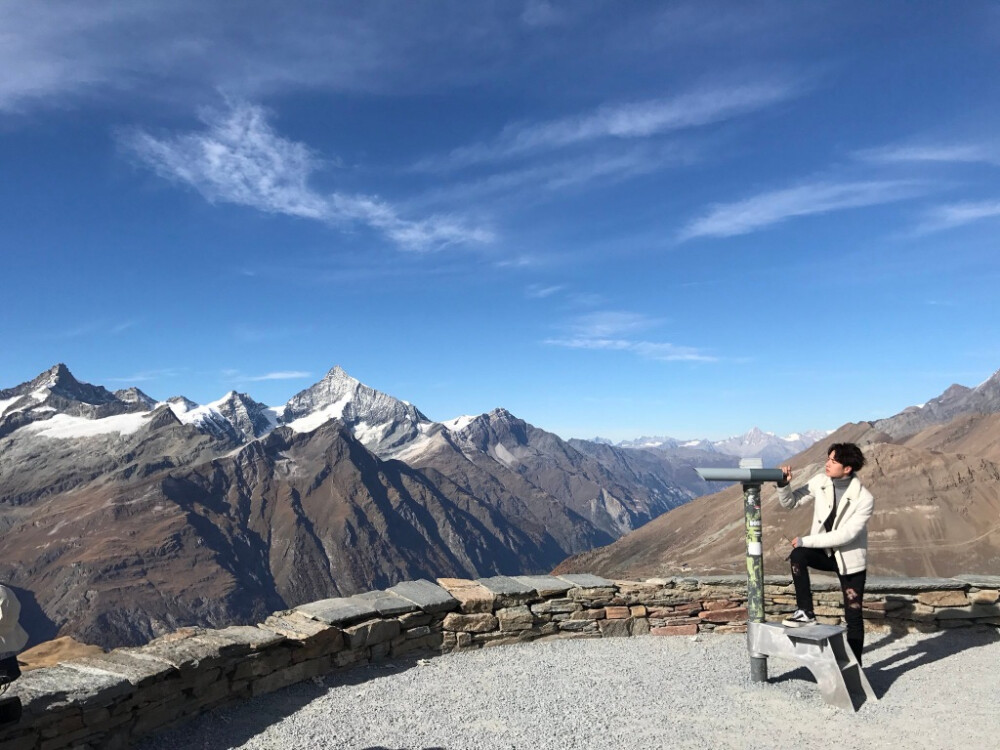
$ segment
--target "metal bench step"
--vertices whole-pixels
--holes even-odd
[[[877,698],[846,640],[846,627],[830,625],[816,625],[790,629],[778,623],[749,622],[747,632],[748,646],[752,657],[776,657],[794,660],[808,669],[815,677],[822,696],[826,702],[841,708],[855,710],[867,700],[877,701]]]

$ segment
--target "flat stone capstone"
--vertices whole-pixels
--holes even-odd
[[[422,610],[428,613],[434,613],[446,611],[457,608],[460,603],[447,590],[425,579],[420,579],[413,581],[402,582],[386,590],[417,605]]]

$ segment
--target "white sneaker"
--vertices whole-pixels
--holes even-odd
[[[783,625],[787,627],[802,627],[816,624],[816,620],[814,616],[800,609],[794,612],[791,616],[783,621]]]

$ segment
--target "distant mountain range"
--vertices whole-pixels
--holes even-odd
[[[869,462],[859,475],[876,499],[875,512],[869,527],[869,570],[872,575],[899,576],[951,576],[967,573],[1000,575],[1000,370],[975,389],[954,385],[924,405],[911,407],[893,417],[844,425],[821,443],[815,444],[789,460],[795,472],[794,487],[823,471],[826,446],[833,442],[849,441],[861,444]],[[740,485],[735,485],[672,510],[608,546],[579,554],[556,567],[559,572],[584,571],[617,578],[637,578],[680,573],[736,573],[745,569],[745,537]],[[811,518],[811,504],[787,512],[777,505],[772,484],[763,490],[763,534],[766,573],[787,573],[788,540],[807,531]]]
[[[668,437],[643,437],[614,444],[610,441],[602,438],[595,438],[594,442],[625,448],[645,449],[659,451],[672,456],[690,455],[691,451],[700,451],[744,458],[761,458],[766,466],[776,465],[787,458],[800,452],[830,434],[830,430],[814,430],[793,434],[783,437],[753,427],[745,434],[715,441],[704,439],[684,440]]]
[[[0,577],[18,590],[33,642],[64,634],[105,646],[139,642],[185,624],[217,625],[255,621],[273,610],[316,599],[387,586],[408,578],[542,572],[569,555],[607,544],[707,490],[692,465],[734,465],[739,459],[714,445],[648,449],[563,440],[503,410],[436,423],[408,403],[365,386],[338,367],[280,407],[270,407],[234,390],[205,406],[179,395],[160,402],[135,388],[113,391],[79,381],[61,364],[18,386],[0,391]],[[764,434],[752,430],[746,443]]]

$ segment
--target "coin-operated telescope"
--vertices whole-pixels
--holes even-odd
[[[764,602],[762,528],[761,511],[761,487],[764,482],[784,482],[783,470],[763,468],[762,459],[742,459],[738,468],[695,468],[696,472],[706,481],[718,481],[741,482],[743,490],[746,536],[746,562],[748,577],[748,593],[747,600],[748,622],[765,623]],[[748,638],[751,664],[751,681],[756,682],[767,682],[767,656],[753,652]]]

